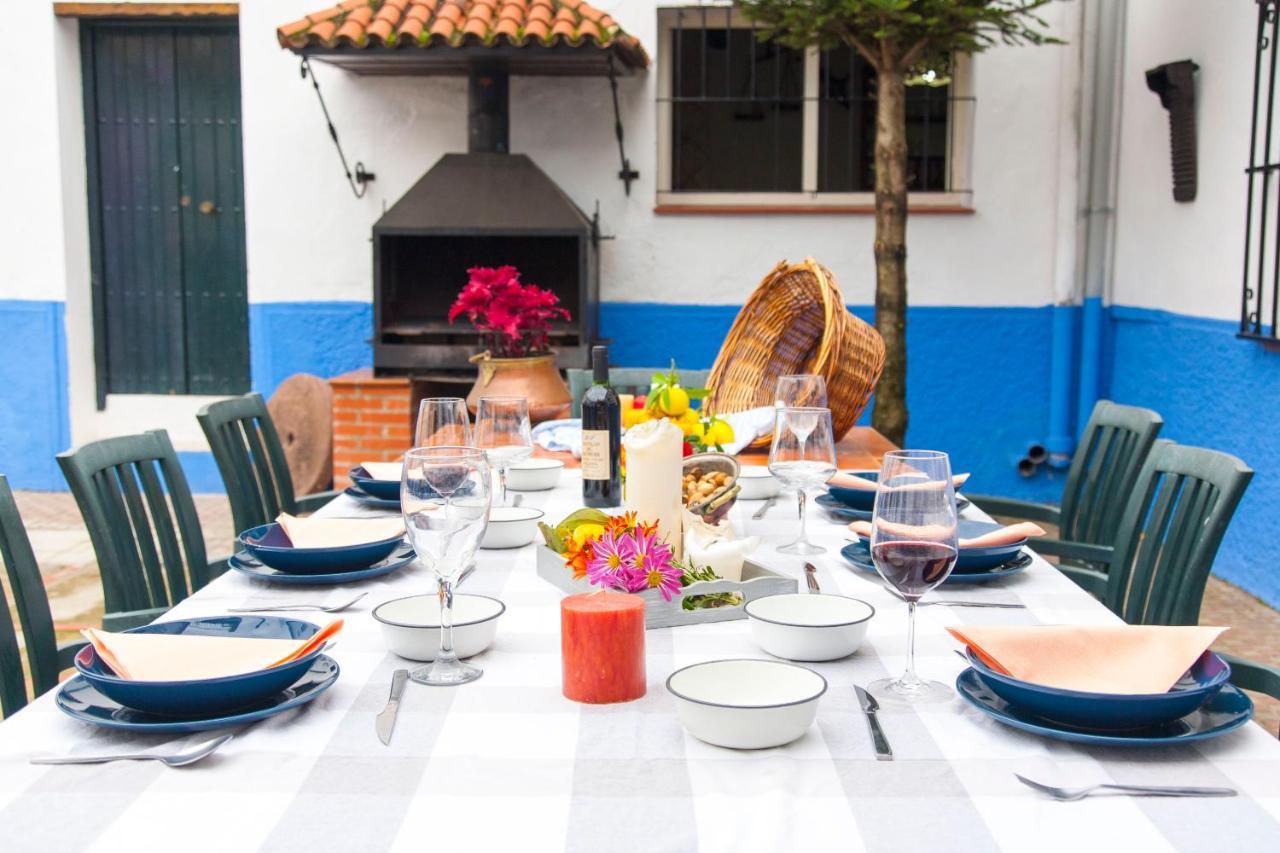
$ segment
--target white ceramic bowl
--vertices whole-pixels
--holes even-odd
[[[530,458],[510,467],[507,473],[507,481],[508,489],[518,491],[541,491],[553,489],[558,483],[565,465],[562,460],[543,458]]]
[[[741,487],[738,499],[745,500],[756,500],[774,497],[781,493],[781,483],[770,472],[767,466],[757,465],[744,465],[740,467],[737,481]]]
[[[424,594],[390,600],[375,608],[372,615],[380,624],[385,642],[397,656],[418,661],[433,661],[440,647],[440,602],[436,594]],[[453,600],[453,637],[456,654],[462,659],[478,654],[491,645],[496,635],[498,618],[505,610],[505,605],[499,600],[485,596],[469,594],[455,594]]]
[[[488,526],[479,547],[487,549],[507,549],[520,547],[533,543],[538,533],[537,523],[544,515],[543,511],[530,507],[491,507],[489,514]]]
[[[814,722],[819,699],[827,688],[827,682],[821,675],[805,667],[778,661],[738,659],[700,663],[677,670],[667,679],[666,686],[675,699],[680,720],[689,733],[698,739],[714,745],[738,749],[759,749],[783,745],[801,737]]]
[[[744,607],[755,642],[768,653],[785,659],[804,661],[825,661],[839,659],[854,653],[865,638],[871,618],[875,615],[875,607],[864,601],[837,595],[792,593],[762,597],[749,602]]]

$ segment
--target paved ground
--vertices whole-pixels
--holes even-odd
[[[17,492],[16,496],[50,595],[54,619],[62,639],[74,637],[81,626],[98,625],[103,611],[96,559],[72,497],[66,493]],[[1220,649],[1280,667],[1280,613],[1238,588],[1213,577],[1209,583],[1201,615],[1202,624],[1232,626],[1218,645]],[[198,495],[195,499],[203,527],[208,555],[213,559],[230,553],[234,539],[229,506],[224,495]],[[1272,733],[1280,726],[1280,702],[1255,695],[1259,721]]]

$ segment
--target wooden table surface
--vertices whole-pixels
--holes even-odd
[[[898,448],[872,427],[853,427],[837,445],[838,463],[841,469],[868,469],[879,470],[883,453]],[[560,459],[565,462],[566,467],[575,468],[579,467],[580,461],[570,453],[548,451],[537,447],[534,456]],[[745,451],[737,457],[741,463],[767,465],[769,455],[767,451]]]

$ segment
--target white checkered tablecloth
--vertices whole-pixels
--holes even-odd
[[[1087,748],[1025,735],[992,722],[959,700],[918,710],[887,709],[880,715],[897,760],[877,762],[851,687],[903,669],[906,635],[905,608],[870,578],[847,568],[839,555],[847,531],[811,507],[810,531],[829,551],[816,560],[823,589],[869,600],[878,609],[862,651],[845,660],[814,665],[830,682],[814,727],[799,741],[778,749],[742,753],[706,745],[684,734],[663,682],[676,667],[709,659],[766,655],[752,644],[745,620],[647,632],[648,696],[617,706],[580,706],[560,696],[559,591],[536,576],[534,550],[483,551],[465,590],[497,596],[507,604],[495,645],[476,660],[486,672],[478,682],[449,690],[409,684],[391,746],[376,739],[373,719],[385,703],[393,670],[407,664],[387,652],[370,610],[385,599],[433,590],[434,582],[420,566],[342,588],[276,587],[228,573],[171,611],[174,618],[224,613],[227,607],[298,600],[340,601],[357,589],[370,593],[352,612],[333,654],[343,669],[337,684],[309,706],[251,726],[212,758],[184,770],[143,763],[47,767],[27,764],[28,756],[157,746],[164,740],[97,730],[61,715],[48,694],[0,726],[0,850],[245,851],[550,851],[1031,850],[1110,851],[1280,849],[1280,742],[1255,725],[1201,745],[1153,751]],[[1029,570],[994,585],[946,588],[947,595],[1026,603],[1028,610],[921,609],[918,668],[924,675],[951,682],[963,667],[942,627],[955,623],[1109,623],[1114,617],[1039,558]],[[1243,795],[1232,799],[1095,798],[1071,804],[1049,801],[1018,784],[1013,773],[1063,785],[1106,781],[1235,786]],[[760,504],[741,502],[731,516],[741,532],[766,537],[755,558],[798,578],[801,561],[773,551],[797,526],[789,500],[756,523],[748,516]],[[525,496],[555,520],[579,504],[579,479],[568,471],[559,489]],[[344,496],[322,511],[338,517],[360,509]]]

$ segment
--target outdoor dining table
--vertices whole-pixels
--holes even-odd
[[[0,850],[256,850],[571,851],[1008,850],[1280,850],[1280,743],[1256,724],[1199,744],[1148,750],[1086,747],[1019,733],[980,714],[959,698],[923,708],[883,707],[880,717],[896,759],[878,762],[852,686],[902,671],[905,652],[905,607],[872,576],[855,571],[839,556],[849,532],[811,505],[810,533],[828,552],[813,559],[822,590],[864,599],[877,609],[865,645],[848,659],[810,665],[829,681],[814,726],[798,742],[762,751],[735,751],[707,745],[684,733],[664,681],[678,667],[709,659],[769,657],[753,644],[745,619],[652,630],[646,633],[648,694],[632,703],[591,707],[562,697],[558,589],[535,574],[535,548],[478,551],[477,569],[460,591],[499,597],[506,605],[495,645],[475,660],[485,669],[479,681],[451,689],[410,685],[389,747],[375,736],[374,719],[386,701],[393,670],[411,665],[389,653],[370,610],[388,598],[435,591],[431,573],[419,565],[343,588],[270,586],[230,571],[173,609],[173,618],[222,614],[229,608],[298,601],[337,602],[365,590],[331,653],[343,669],[335,686],[309,705],[247,727],[210,759],[180,770],[150,762],[48,767],[27,764],[35,755],[86,753],[158,745],[165,740],[95,729],[62,715],[47,694],[0,726]],[[951,683],[964,666],[944,628],[956,624],[1114,624],[1115,617],[1038,556],[1028,570],[993,584],[941,588],[945,596],[1026,604],[1025,610],[922,607],[919,618],[917,667],[923,675]],[[1073,803],[1055,802],[1017,782],[1014,773],[1059,786],[1118,782],[1235,787],[1239,797],[1207,799],[1096,797]],[[754,558],[782,573],[801,578],[802,560],[774,550],[796,532],[795,503],[780,502],[761,521],[750,518],[760,502],[738,502],[730,516],[739,533],[764,537]],[[525,493],[524,505],[539,507],[553,523],[580,504],[580,479],[571,469],[553,491]],[[324,516],[354,516],[370,512],[345,495],[320,510]]]

